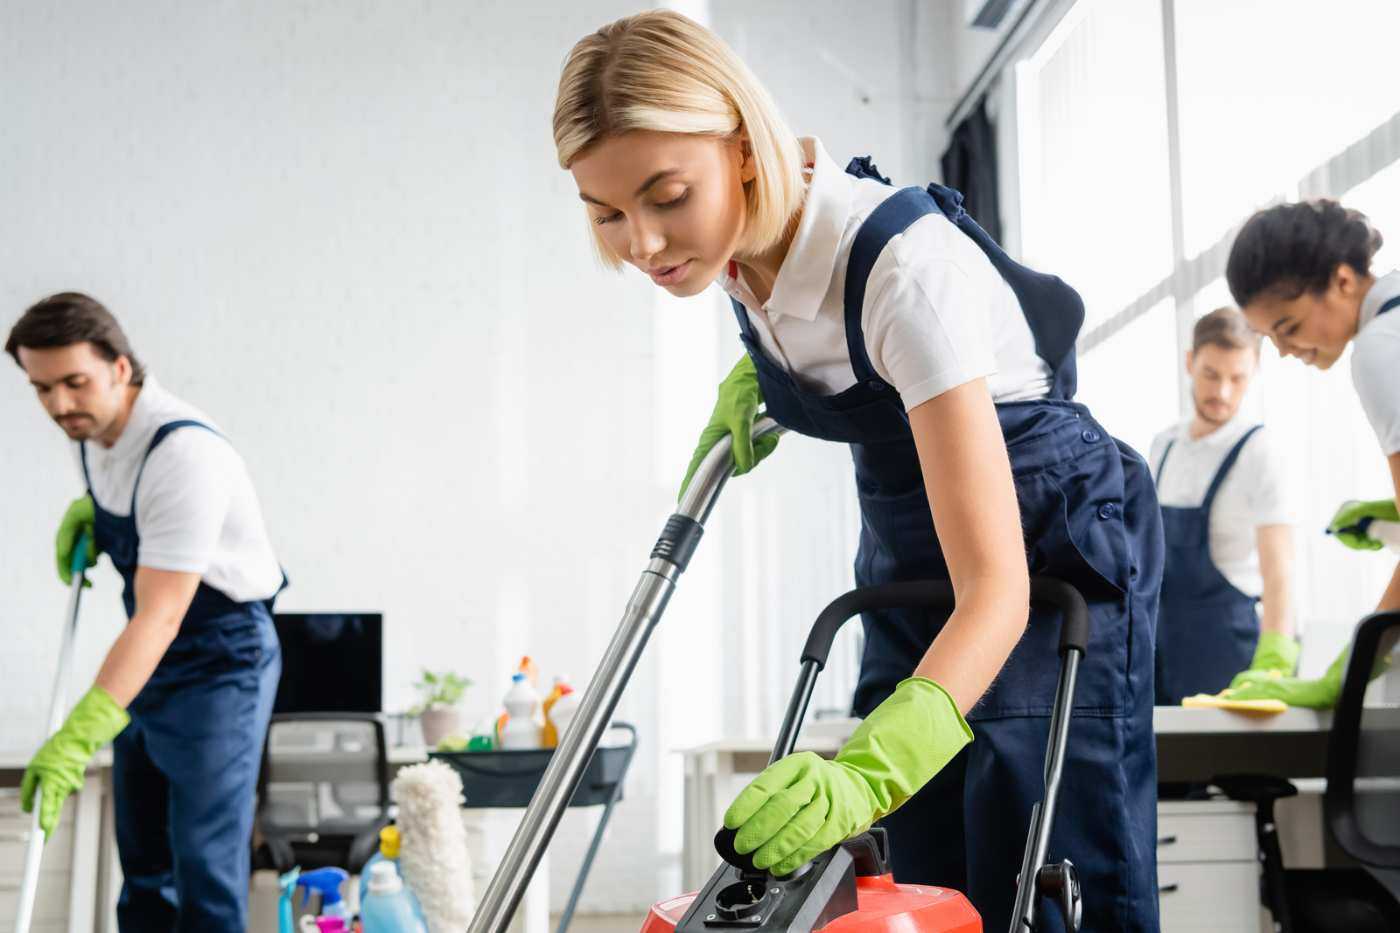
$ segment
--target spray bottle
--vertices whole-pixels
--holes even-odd
[[[283,874],[279,878],[281,893],[279,900],[279,933],[297,933],[294,921],[293,899],[295,887],[300,873],[299,867],[295,867],[288,872]]]
[[[327,867],[304,873],[295,881],[295,885],[303,888],[303,907],[313,889],[321,895],[320,916],[328,918],[338,917],[343,920],[347,929],[352,917],[342,898],[340,887],[349,877],[345,870],[337,867]]]

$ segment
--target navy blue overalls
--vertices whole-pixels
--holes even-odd
[[[201,581],[177,634],[148,682],[127,709],[132,721],[113,743],[115,830],[124,882],[116,911],[122,933],[163,933],[169,931],[244,933],[246,924],[250,842],[258,769],[281,668],[280,650],[271,616],[271,600],[238,603]],[[129,619],[135,614],[135,582],[139,545],[135,512],[141,473],[152,451],[178,428],[214,430],[198,421],[180,420],[163,424],[153,435],[138,472],[128,515],[110,513],[94,498],[96,543],[124,578],[123,601]],[[80,449],[88,493],[93,495],[84,444]]]
[[[857,383],[830,397],[809,392],[764,354],[742,304],[734,303],[744,345],[755,364],[768,413],[791,431],[851,445],[863,521],[854,577],[859,585],[948,576],[906,413],[896,389],[880,378],[868,358],[861,324],[867,276],[888,241],[925,214],[942,213],[979,246],[1015,292],[1054,380],[1049,399],[997,405],[1014,475],[1031,571],[1069,581],[1082,591],[1091,609],[1091,642],[1080,673],[1051,857],[1073,859],[1085,887],[1085,931],[1155,931],[1158,927],[1155,846],[1156,766],[1152,724],[1154,622],[1162,558],[1160,518],[1148,468],[1136,453],[1111,437],[1072,396],[1075,385],[1074,341],[1084,316],[1080,296],[1058,278],[1034,272],[1014,262],[963,212],[958,192],[935,185],[898,191],[870,214],[856,235],[846,269],[844,301],[848,349]],[[1059,617],[1033,607],[1027,631],[990,690],[970,713],[976,740],[906,805],[882,821],[891,834],[895,874],[900,881],[944,885],[967,892],[989,930],[1007,930],[1031,808],[1043,796],[1043,764],[1058,672]],[[864,614],[865,648],[853,711],[865,716],[911,673],[947,619],[912,610]],[[886,182],[866,159],[857,159],[846,171]],[[1058,928],[1052,911],[1044,928]]]
[[[1259,638],[1258,598],[1241,592],[1222,574],[1211,559],[1209,543],[1210,512],[1217,494],[1246,444],[1262,426],[1254,426],[1231,448],[1214,476],[1199,508],[1162,507],[1166,551],[1157,634],[1156,701],[1159,705],[1178,705],[1184,697],[1200,693],[1214,694],[1228,687],[1234,676],[1249,667]],[[1156,473],[1159,484],[1175,440],[1165,448]]]

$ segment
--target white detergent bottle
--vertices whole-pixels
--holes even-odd
[[[570,687],[564,685],[560,695],[551,706],[549,717],[558,735],[558,739],[562,741],[581,704],[581,694]]]
[[[508,718],[501,732],[501,748],[505,750],[533,750],[541,748],[540,697],[523,673],[516,673],[512,678],[512,684],[504,699],[504,704]]]

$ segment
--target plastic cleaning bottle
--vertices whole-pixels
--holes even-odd
[[[508,718],[501,729],[500,748],[507,750],[531,750],[540,748],[541,729],[536,718],[539,714],[540,698],[524,673],[516,673],[512,678],[512,684],[504,699],[504,704]]]
[[[581,705],[581,694],[568,685],[564,685],[561,695],[552,706],[550,717],[556,731],[558,740],[562,740]]]
[[[553,688],[543,701],[542,708],[544,723],[541,739],[542,748],[555,748],[558,744],[559,734],[550,714],[552,708],[555,703],[568,687],[566,676],[557,676],[554,680]]]
[[[343,900],[340,887],[350,877],[345,870],[337,867],[328,867],[302,873],[296,880],[294,885],[303,888],[303,906],[305,906],[311,891],[315,890],[321,895],[320,916],[326,918],[340,918],[347,928],[352,917]]]
[[[299,868],[294,867],[290,871],[279,876],[279,886],[281,890],[279,901],[279,933],[297,933],[294,920],[294,914],[293,899],[297,880],[300,873]]]
[[[396,872],[399,868],[398,861],[401,842],[401,837],[398,827],[392,823],[382,828],[379,833],[380,845],[379,849],[366,863],[359,875],[359,904],[364,904],[373,870],[377,864],[387,862],[395,867]],[[404,893],[411,902],[415,915],[426,924],[421,906],[412,890],[405,885]]]
[[[539,673],[538,668],[531,656],[526,655],[521,658],[520,664],[518,669],[520,673],[524,674],[532,686],[537,690],[539,683]]]
[[[367,895],[361,905],[360,914],[364,933],[426,933],[426,926],[415,910],[415,902],[403,882],[393,861],[386,860],[375,864],[369,874]]]

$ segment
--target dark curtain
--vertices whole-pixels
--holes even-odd
[[[986,113],[986,98],[984,97],[954,131],[949,146],[941,158],[944,184],[964,194],[964,207],[977,223],[999,244],[1002,232],[998,183],[996,132]]]

